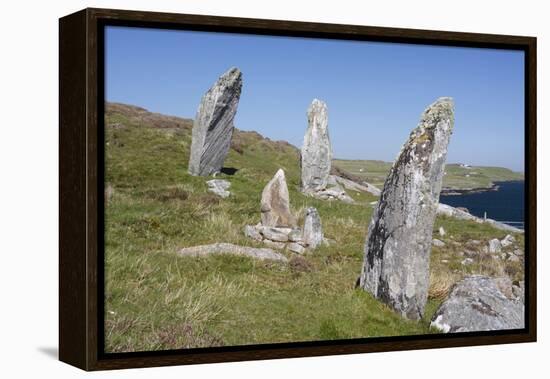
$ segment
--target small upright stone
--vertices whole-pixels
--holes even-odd
[[[307,112],[308,118],[308,126],[301,151],[301,185],[303,193],[314,193],[325,189],[327,186],[331,169],[332,157],[332,149],[328,131],[328,115],[326,103],[314,98]]]
[[[324,238],[322,229],[321,220],[318,211],[314,207],[310,207],[306,209],[306,214],[304,223],[303,234],[303,242],[308,248],[315,249],[323,243]]]
[[[420,123],[412,132],[393,165],[385,182],[383,190],[370,224],[366,241],[364,261],[360,279],[360,286],[391,307],[402,316],[412,319],[419,319],[423,316],[428,294],[429,280],[429,267],[433,228],[439,199],[447,152],[447,148],[454,124],[453,101],[449,98],[440,98],[426,109],[422,115]]]
[[[279,169],[275,175],[263,190],[261,200],[261,222],[263,226],[276,227],[288,227],[292,228],[296,226],[296,221],[290,210],[289,194],[284,172],[282,169]]]
[[[219,78],[217,82],[206,92],[201,101],[193,124],[191,150],[188,169],[189,173],[196,176],[207,176],[221,171],[225,159],[229,150],[234,127],[233,122],[236,113],[242,86],[242,73],[236,68],[231,68]]]

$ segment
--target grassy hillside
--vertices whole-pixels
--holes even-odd
[[[446,164],[446,172],[443,182],[443,187],[447,189],[462,189],[489,188],[493,186],[494,182],[502,181],[523,180],[525,176],[521,173],[515,172],[506,168],[496,167],[486,167],[478,166],[464,167],[459,164]],[[335,160],[334,165],[350,172],[362,178],[366,181],[381,188],[393,163],[373,160]]]
[[[438,218],[436,228],[442,225],[448,230],[446,250],[435,248],[432,255],[433,295],[429,302],[425,319],[418,322],[405,320],[363,291],[353,288],[362,264],[364,241],[372,210],[369,203],[377,199],[371,195],[351,192],[357,203],[325,202],[303,196],[299,191],[299,163],[297,150],[286,142],[271,141],[253,132],[236,131],[224,172],[217,176],[230,181],[232,195],[225,200],[207,192],[206,179],[187,175],[192,122],[188,120],[153,114],[139,108],[110,103],[106,113],[105,149],[106,159],[105,181],[110,193],[105,200],[106,231],[105,312],[106,351],[113,352],[334,339],[430,333],[429,320],[440,301],[439,294],[466,272],[520,275],[521,266],[497,265],[480,259],[466,270],[460,267],[459,247],[473,238],[484,242],[493,237],[503,238],[505,233],[478,224]],[[260,222],[259,203],[262,189],[278,168],[283,168],[286,173],[293,210],[302,222],[305,207],[314,206],[320,212],[326,237],[336,241],[302,257],[284,252],[291,259],[288,264],[260,262],[241,257],[217,256],[206,258],[179,257],[176,252],[179,248],[214,242],[229,242],[251,246],[261,246],[243,236],[243,226]]]

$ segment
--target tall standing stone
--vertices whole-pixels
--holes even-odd
[[[387,178],[379,201],[370,224],[365,246],[365,256],[360,281],[360,286],[404,316],[411,319],[420,319],[423,315],[429,287],[429,265],[433,227],[438,204],[447,152],[447,148],[454,124],[454,106],[451,98],[440,98],[426,109],[422,115],[420,123],[412,132],[404,145]]]
[[[292,214],[290,208],[289,194],[284,172],[282,169],[279,169],[274,176],[268,183],[263,190],[261,198],[261,222],[263,226],[274,227],[292,227],[296,226],[296,219]]]
[[[328,131],[328,117],[327,106],[322,100],[314,99],[308,109],[308,126],[301,151],[301,183],[302,191],[306,193],[314,193],[324,190],[327,186],[331,169],[332,153],[332,149]]]
[[[231,68],[219,78],[215,84],[204,95],[199,106],[193,125],[191,150],[188,169],[189,173],[196,176],[207,176],[221,171],[225,159],[229,150],[234,127],[233,122],[236,113],[242,86],[242,75],[239,69]]]

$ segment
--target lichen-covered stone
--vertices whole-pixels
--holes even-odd
[[[327,106],[322,100],[314,99],[311,104],[307,112],[308,120],[308,126],[301,151],[301,183],[302,191],[306,193],[313,193],[322,190],[326,188],[331,169],[332,159],[332,149],[328,129],[328,115]]]
[[[231,193],[227,190],[230,188],[231,184],[229,181],[221,179],[213,179],[206,182],[208,186],[208,191],[213,193],[223,198],[227,198]]]
[[[524,328],[524,296],[521,284],[515,285],[507,278],[493,278],[475,275],[465,278],[454,286],[448,297],[435,312],[430,325],[445,333],[515,329]]]
[[[437,210],[449,140],[454,125],[453,102],[451,98],[440,98],[426,109],[422,115],[419,125],[413,130],[392,167],[384,185],[381,196],[373,215],[366,240],[364,261],[360,278],[360,286],[387,304],[400,314],[411,319],[420,319],[423,315],[428,293],[429,281],[429,265],[431,250],[433,226]]]
[[[324,236],[323,235],[321,220],[318,211],[314,207],[310,207],[306,209],[306,214],[304,222],[303,235],[303,242],[308,248],[315,249],[323,243]]]
[[[189,174],[197,176],[207,176],[221,171],[225,159],[229,150],[234,127],[233,122],[237,109],[242,87],[242,73],[236,68],[231,68],[219,78],[217,82],[206,92],[201,101],[193,124],[191,150],[188,168]]]
[[[263,189],[261,200],[261,222],[263,226],[278,227],[288,227],[292,228],[296,226],[296,220],[291,212],[290,207],[289,194],[284,172],[282,169],[279,169],[275,175],[267,185]]]

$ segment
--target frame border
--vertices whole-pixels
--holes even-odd
[[[59,271],[59,360],[86,370],[100,370],[204,363],[316,356],[512,343],[535,342],[537,333],[536,300],[536,37],[530,37],[319,23],[104,9],[88,8],[59,19]],[[521,50],[525,53],[525,204],[527,224],[525,237],[526,281],[526,329],[504,331],[387,337],[332,341],[254,345],[213,348],[125,353],[103,353],[103,191],[103,149],[104,97],[104,29],[105,25],[142,27],[317,38]]]

